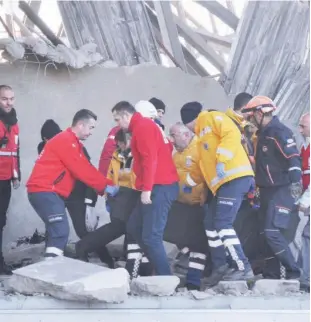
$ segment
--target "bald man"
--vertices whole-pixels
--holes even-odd
[[[310,113],[305,113],[301,118],[299,124],[299,130],[303,138],[303,144],[301,148],[300,154],[302,162],[302,172],[303,190],[303,194],[299,201],[299,208],[301,214],[302,212],[305,216],[309,216],[309,220],[307,224],[304,229],[302,237],[302,249],[301,253],[302,269],[303,272],[300,280],[301,284],[301,288],[307,291],[310,291]]]

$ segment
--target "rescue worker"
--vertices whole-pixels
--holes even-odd
[[[310,113],[305,113],[301,118],[299,124],[299,129],[304,141],[303,145],[302,145],[300,154],[302,162],[302,172],[303,194],[299,201],[299,209],[304,215],[309,217],[308,222],[303,231],[302,238],[302,249],[301,253],[302,269],[302,275],[300,281],[300,285],[303,290],[310,292]]]
[[[163,125],[162,120],[166,111],[166,106],[163,101],[155,97],[152,98],[148,101],[153,104],[157,111],[156,123],[163,129],[163,131],[165,130],[165,126]]]
[[[91,134],[96,125],[97,116],[93,112],[83,109],[76,113],[73,119],[71,128],[58,134],[53,138],[47,142],[42,152],[38,158],[26,185],[30,203],[45,224],[48,235],[45,257],[49,258],[63,255],[63,252],[68,240],[69,232],[69,225],[65,210],[65,200],[70,194],[77,179],[89,186],[93,188],[100,194],[109,191],[111,187],[106,185],[112,182],[105,177],[91,165],[83,153],[83,145],[80,141],[86,140]]]
[[[69,197],[65,200],[65,204],[72,221],[75,232],[80,239],[87,235],[89,231],[94,230],[98,223],[98,217],[97,219],[94,213],[94,209],[97,201],[97,194],[95,190],[87,186],[82,182],[77,180],[73,189]],[[46,120],[41,129],[41,136],[42,140],[38,146],[38,154],[40,154],[48,140],[52,139],[56,135],[61,132],[59,125],[52,119]],[[114,268],[114,264],[113,260],[105,246],[94,249],[101,261],[107,264],[110,268]],[[83,145],[83,152],[90,163],[90,157],[85,147]]]
[[[214,196],[208,207],[205,216],[205,227],[211,254],[213,266],[213,272],[209,279],[209,286],[216,285],[221,279],[232,280],[245,280],[253,278],[253,273],[249,262],[244,253],[233,226],[236,216],[245,195],[253,188],[254,174],[248,157],[241,143],[241,133],[233,121],[224,113],[216,111],[202,111],[202,105],[197,102],[191,102],[184,105],[181,110],[181,118],[183,123],[198,136],[198,147],[200,171],[191,171],[187,177],[187,184],[193,187],[205,181]],[[230,264],[232,269],[228,270]]]
[[[201,281],[205,268],[206,259],[207,259],[208,246],[203,223],[204,217],[204,213],[203,206],[206,200],[208,191],[206,187],[203,183],[193,188],[187,186],[186,181],[187,174],[193,168],[199,168],[199,157],[197,149],[197,137],[186,127],[179,122],[170,127],[169,132],[170,139],[176,149],[173,158],[179,177],[179,195],[177,201],[174,202],[169,213],[167,225],[165,230],[164,239],[169,242],[176,244],[181,244],[189,249],[190,253],[188,268],[186,279],[186,286],[188,290],[200,290]]]
[[[141,247],[154,268],[157,275],[171,275],[170,268],[163,243],[163,235],[169,210],[172,204],[178,198],[178,175],[172,159],[172,146],[161,129],[151,120],[142,116],[130,103],[123,101],[115,105],[112,110],[113,116],[118,125],[131,133],[131,149],[133,157],[133,170],[136,177],[135,184],[135,188],[141,192],[140,199],[130,217],[127,224],[127,231],[138,243]]]
[[[263,96],[255,96],[242,110],[247,120],[254,124],[258,128],[257,135],[258,139],[257,143],[255,163],[256,163],[256,184],[260,190],[260,216],[262,231],[268,244],[264,251],[266,263],[266,267],[262,275],[266,278],[280,278],[280,263],[284,266],[287,279],[300,278],[300,272],[286,241],[284,233],[288,228],[292,211],[295,203],[300,196],[302,191],[301,180],[301,167],[300,158],[292,131],[279,121],[278,117],[271,114],[276,110],[276,106],[270,98]]]
[[[252,164],[253,164],[254,160],[254,151],[252,143],[245,130],[246,126],[248,126],[248,124],[245,120],[242,113],[241,112],[242,108],[252,99],[252,95],[251,95],[247,93],[243,92],[236,95],[236,96],[234,100],[234,107],[232,108],[228,108],[225,113],[234,122],[239,129],[241,133],[242,139],[242,144],[246,152],[249,157]]]
[[[3,234],[3,230],[6,224],[6,220],[7,212],[11,197],[11,186],[15,189],[19,189],[21,177],[20,168],[19,145],[19,129],[17,117],[14,107],[14,93],[12,88],[7,85],[0,85],[0,275],[4,274],[11,275],[12,273],[10,269],[6,264],[4,260],[2,250]]]

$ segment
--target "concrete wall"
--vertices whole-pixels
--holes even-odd
[[[221,86],[212,79],[197,77],[188,75],[176,68],[167,68],[156,66],[141,66],[108,69],[100,67],[81,71],[70,72],[66,69],[55,71],[53,67],[49,66],[46,71],[37,69],[37,65],[33,64],[21,65],[0,65],[1,83],[5,83],[14,87],[16,98],[16,108],[19,120],[21,135],[21,150],[22,184],[19,190],[14,192],[8,214],[8,221],[4,235],[5,245],[9,246],[9,243],[22,236],[31,235],[36,228],[43,232],[43,225],[31,207],[27,199],[25,185],[37,156],[37,145],[40,140],[40,129],[43,122],[48,118],[54,118],[63,129],[69,126],[75,112],[83,107],[93,110],[99,117],[99,124],[94,134],[86,144],[93,162],[97,166],[102,147],[108,131],[114,124],[111,114],[111,107],[120,100],[128,100],[133,104],[142,99],[148,99],[154,96],[162,99],[167,104],[167,113],[165,117],[165,122],[167,126],[174,122],[179,120],[179,110],[184,103],[193,100],[199,101],[207,108],[224,109],[230,104]],[[104,203],[102,197],[96,210],[102,217],[102,221],[107,220],[107,216],[104,210]],[[72,238],[76,238],[73,233]]]

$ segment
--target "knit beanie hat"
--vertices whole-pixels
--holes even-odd
[[[143,117],[152,118],[156,118],[157,116],[157,111],[154,105],[148,101],[144,101],[142,100],[135,104],[135,110],[140,113]]]
[[[165,114],[166,108],[166,106],[163,101],[157,98],[154,97],[150,99],[149,102],[153,104],[155,106],[156,110],[163,110]]]
[[[191,122],[196,119],[202,110],[202,105],[198,102],[194,101],[196,102],[190,102],[183,105],[180,112],[181,116],[181,121],[182,119],[183,124],[187,124]]]
[[[41,129],[41,136],[42,140],[46,139],[48,140],[52,138],[56,135],[61,132],[61,130],[59,126],[54,120],[50,119],[46,120]]]

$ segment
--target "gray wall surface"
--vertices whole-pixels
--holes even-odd
[[[109,130],[114,124],[111,114],[111,109],[119,100],[128,100],[133,104],[142,99],[149,99],[153,96],[163,99],[167,106],[167,113],[163,122],[168,126],[179,119],[179,111],[181,106],[188,101],[196,100],[202,103],[205,108],[224,109],[229,106],[229,101],[221,86],[213,79],[187,75],[179,69],[148,65],[140,65],[132,67],[112,68],[106,68],[98,67],[81,71],[69,73],[67,69],[55,71],[49,66],[45,75],[42,69],[38,74],[34,64],[28,64],[25,70],[23,65],[10,65],[0,64],[1,83],[5,83],[14,87],[16,99],[16,107],[20,126],[22,178],[22,184],[18,192],[14,190],[8,214],[8,220],[4,235],[5,244],[8,248],[11,242],[22,236],[32,235],[36,227],[43,232],[44,228],[42,223],[31,207],[27,199],[25,185],[37,157],[37,145],[40,140],[40,130],[44,121],[49,118],[53,118],[64,129],[69,126],[76,111],[82,108],[92,109],[99,117],[98,125],[93,135],[86,144],[94,165],[98,167],[98,162],[104,141]],[[101,215],[102,222],[107,221],[103,198],[101,198],[95,210]],[[74,232],[70,239],[76,239]]]

